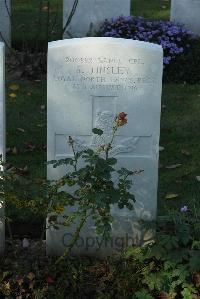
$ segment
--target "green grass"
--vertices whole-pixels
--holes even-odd
[[[7,113],[7,146],[10,150],[7,155],[7,161],[17,167],[23,168],[23,167],[27,166],[31,176],[34,177],[45,177],[46,174],[44,164],[46,160],[46,151],[44,148],[46,144],[46,108],[42,107],[46,104],[46,82],[25,82],[22,81],[18,82],[19,90],[15,92],[17,97],[12,99],[9,95],[13,92],[7,87],[7,108],[6,106]],[[17,150],[17,153],[12,153],[15,146]]]
[[[142,16],[146,18],[153,19],[160,19],[169,20],[170,12],[170,1],[168,0],[132,0],[132,7],[131,11],[132,15],[138,16]]]
[[[160,168],[159,175],[159,187],[158,191],[159,195],[159,207],[163,208],[167,202],[165,198],[167,193],[173,193],[178,194],[178,198],[167,201],[180,205],[189,201],[193,198],[198,198],[200,194],[200,184],[196,179],[200,172],[200,162],[199,158],[200,146],[200,125],[199,121],[200,113],[200,85],[166,85],[163,90],[163,104],[167,106],[162,109],[161,128],[161,134],[160,143],[165,149],[160,154],[160,163],[164,166]],[[183,164],[179,167],[174,169],[167,169],[164,167],[175,164]],[[189,155],[184,155],[185,151],[188,152]]]
[[[62,0],[50,0],[49,13],[47,7],[47,0],[12,0],[12,37],[13,47],[18,48],[27,47],[27,43],[32,48],[45,48],[48,41],[60,39],[62,35]]]

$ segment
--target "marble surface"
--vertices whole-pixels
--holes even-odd
[[[127,16],[130,15],[130,0],[79,0],[75,13],[70,24],[66,30],[74,37],[85,37],[90,30],[94,31],[94,30],[98,28],[98,25],[106,19],[111,19],[109,18],[120,16],[118,15],[123,15]],[[63,0],[63,27],[64,27],[69,16],[73,6],[74,0]],[[69,36],[67,32],[64,33],[64,38],[67,38]],[[92,28],[91,26],[92,23]]]
[[[76,143],[76,150],[92,147],[98,147],[99,141],[91,132],[93,127],[101,128],[105,134],[105,139],[110,137],[112,129],[112,121],[116,114],[123,111],[128,114],[128,124],[119,129],[111,154],[118,159],[118,167],[122,166],[132,170],[144,170],[140,175],[134,176],[134,184],[132,191],[136,197],[135,213],[125,209],[120,210],[113,205],[112,212],[115,219],[112,231],[113,244],[102,244],[100,249],[97,241],[92,221],[90,218],[81,235],[80,244],[74,248],[73,253],[87,255],[104,256],[110,254],[118,248],[118,242],[126,242],[127,238],[140,245],[152,237],[152,231],[143,231],[140,226],[138,220],[155,220],[157,208],[157,191],[160,121],[163,58],[162,48],[157,45],[133,40],[109,38],[79,38],[49,43],[48,54],[48,119],[47,123],[48,137],[48,161],[72,156],[72,152],[67,142],[68,136],[72,136]],[[47,231],[47,254],[59,254],[64,250],[73,230],[62,228],[58,231],[52,228]],[[48,165],[48,179],[56,179],[65,173],[63,168],[53,168]],[[93,245],[88,248],[87,243],[88,238]],[[70,212],[66,206],[66,213]]]
[[[195,33],[195,34],[200,35],[200,1],[198,0],[172,0],[171,5],[171,20],[174,21],[178,22],[185,25],[185,27],[189,29]]]
[[[11,24],[9,14],[11,14],[11,0],[6,0],[6,4],[5,5],[5,0],[0,0],[0,33],[1,31],[0,37],[0,41],[2,41],[9,45],[10,47],[11,43]]]

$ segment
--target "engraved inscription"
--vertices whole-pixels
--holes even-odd
[[[65,57],[64,60],[65,64],[67,64],[67,75],[66,72],[66,65],[61,65],[54,70],[53,77],[54,80],[68,86],[73,90],[88,90],[88,91],[97,89],[115,91],[125,90],[134,92],[139,89],[144,89],[153,88],[157,80],[156,74],[146,74],[140,73],[140,68],[142,69],[146,63],[141,58],[137,58],[131,57],[123,60],[121,59],[110,57]],[[134,72],[134,66],[136,66],[137,71]]]

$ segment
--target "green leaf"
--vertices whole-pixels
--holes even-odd
[[[164,246],[167,250],[175,250],[173,249],[178,248],[178,238],[175,236],[171,235],[167,234],[169,235],[165,234],[167,235],[162,235],[160,238],[159,243],[160,241],[160,245]]]
[[[152,273],[145,277],[145,280],[144,278],[143,282],[148,285],[149,289],[153,291],[154,290],[161,291],[164,283],[165,282],[165,278],[163,274],[162,276],[162,273],[158,273],[160,272],[156,273]]]
[[[189,289],[188,288],[184,288],[182,292],[181,292],[183,296],[183,299],[193,299],[194,298]]]
[[[115,165],[117,163],[117,159],[112,157],[110,158],[109,158],[106,160],[109,165]]]
[[[92,149],[86,149],[85,151],[84,149],[84,153],[87,155],[82,155],[82,158],[87,159],[85,158],[90,158],[90,156],[93,156],[94,152]]]
[[[192,249],[200,250],[200,241],[198,241],[194,240],[192,243]]]
[[[199,250],[195,250],[191,251],[191,256],[189,260],[190,269],[192,272],[196,272],[200,271],[200,254]]]
[[[177,224],[176,227],[177,234],[179,239],[183,244],[185,246],[189,243],[192,238],[191,235],[190,226],[186,223],[179,223],[181,224]]]
[[[92,131],[93,133],[101,136],[103,133],[103,131],[102,130],[97,128],[93,128]]]
[[[46,162],[47,165],[54,164],[58,161],[56,160],[53,160]]]
[[[135,299],[153,299],[153,298],[149,293],[147,290],[144,289],[135,293]]]
[[[54,163],[50,163],[53,164],[53,168],[57,168],[58,166],[65,165],[69,165],[67,164],[73,165],[73,161],[74,162],[72,158],[66,158],[64,159],[57,160],[52,162]]]

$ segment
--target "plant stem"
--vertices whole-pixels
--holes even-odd
[[[74,141],[70,135],[69,137],[69,145],[71,146],[74,157],[75,163],[73,166],[74,166],[74,170],[77,171],[77,163],[78,161],[76,157],[76,152],[74,146]]]
[[[75,233],[74,233],[73,237],[68,246],[68,247],[63,254],[63,255],[56,260],[55,265],[59,264],[62,261],[67,257],[68,257],[79,236],[81,230],[88,217],[91,214],[87,215],[87,211],[84,211],[84,213],[77,228]]]
[[[73,143],[72,145],[72,149],[74,156],[75,163],[74,168],[75,171],[77,171],[77,162],[79,161],[77,161],[75,149]]]
[[[41,239],[40,237],[41,243],[42,243],[44,236],[45,231],[46,233],[46,217],[43,222],[42,228]],[[47,213],[46,212],[46,214],[47,214]]]
[[[117,126],[113,127],[113,133],[111,139],[111,140],[108,144],[107,149],[105,151],[106,161],[108,158],[109,151],[112,147],[112,144],[114,140],[115,134],[117,131],[117,127],[115,127]]]
[[[74,0],[74,2],[71,10],[67,20],[65,24],[63,29],[62,30],[62,36],[63,34],[71,22],[72,19],[76,11],[78,3],[79,3],[79,0]]]

